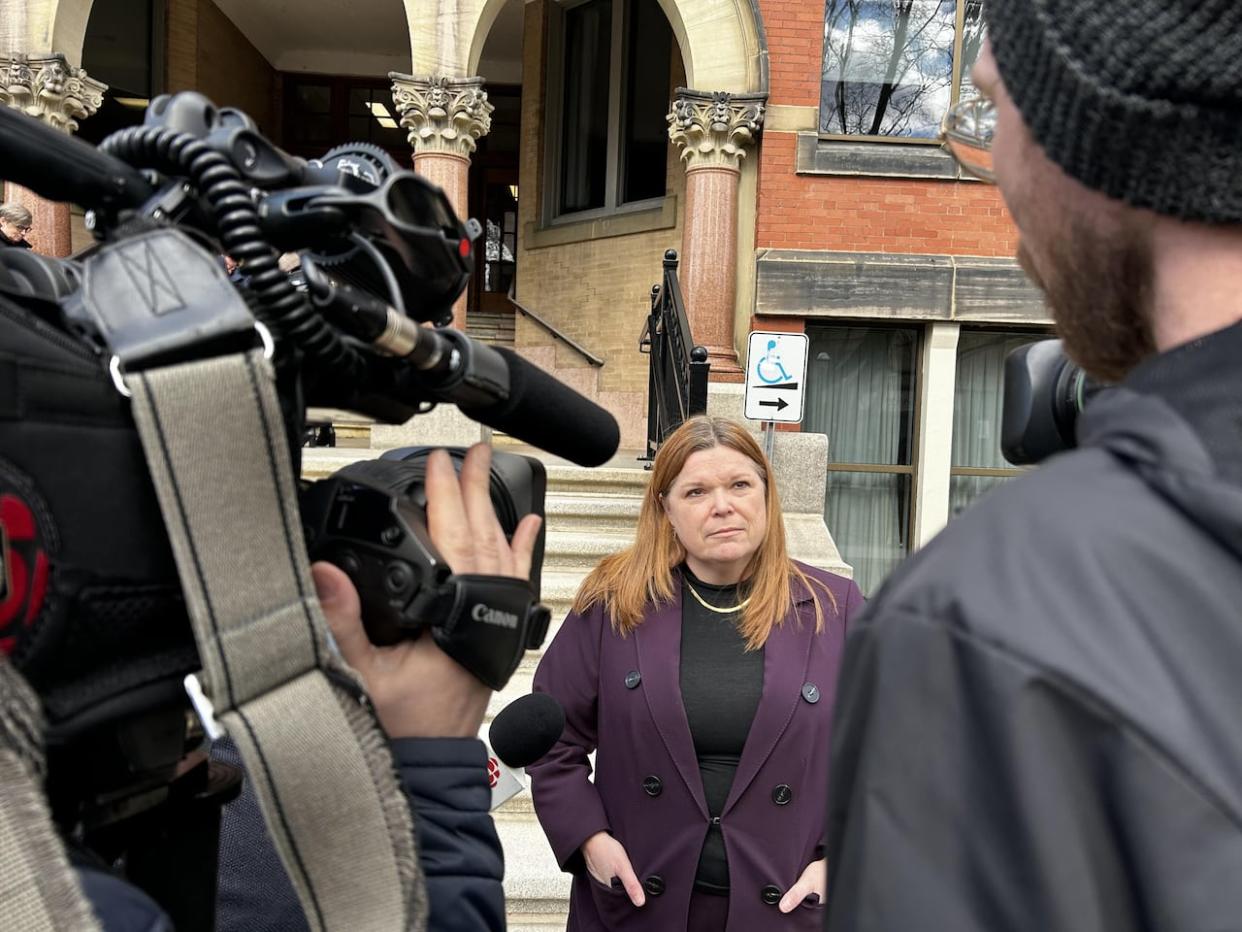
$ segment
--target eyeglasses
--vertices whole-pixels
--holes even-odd
[[[979,96],[960,101],[947,111],[941,123],[940,138],[942,146],[954,159],[965,174],[991,184],[995,183],[991,150],[996,124],[996,109],[992,100],[986,97]]]
[[[16,227],[17,231],[22,234],[29,233],[32,229],[32,225],[20,225]]]

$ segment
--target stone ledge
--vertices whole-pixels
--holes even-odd
[[[1013,259],[919,254],[862,253],[815,250],[766,249],[757,257],[756,315],[932,320],[956,321],[964,323],[1014,323],[1046,325],[1052,323],[1041,294]]]
[[[532,250],[547,247],[675,228],[677,219],[677,195],[665,195],[660,205],[644,209],[630,210],[621,209],[608,215],[578,221],[564,219],[540,226],[528,221],[524,226],[523,241],[525,248]]]
[[[979,184],[978,179],[963,174],[953,158],[934,144],[897,143],[878,141],[856,141],[820,138],[816,133],[797,133],[795,173],[805,175],[859,176],[970,182]]]

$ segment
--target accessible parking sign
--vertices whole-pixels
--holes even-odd
[[[797,423],[803,420],[805,385],[809,341],[806,334],[754,331],[749,334],[744,403],[744,413],[748,419],[780,422]]]

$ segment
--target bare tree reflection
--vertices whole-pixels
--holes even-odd
[[[956,0],[829,0],[826,10],[821,130],[833,133],[902,136],[933,136],[951,96]],[[963,38],[972,42],[972,51],[962,56],[972,62],[982,39],[981,0],[966,0],[968,16],[974,7],[974,23],[968,25]]]

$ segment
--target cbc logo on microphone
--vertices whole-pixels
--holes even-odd
[[[488,762],[488,772],[489,788],[495,789],[500,780],[501,772],[499,761],[494,757],[489,757]]]

